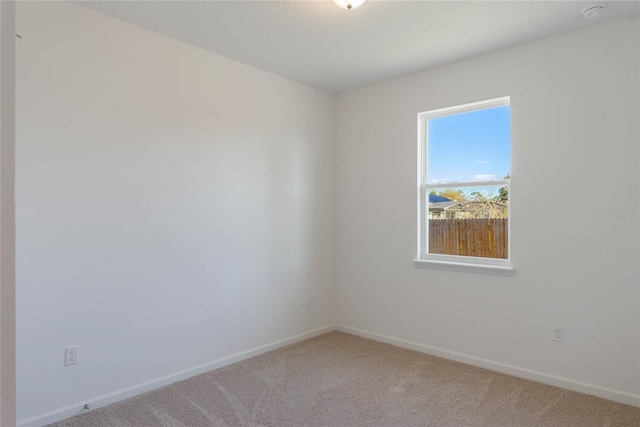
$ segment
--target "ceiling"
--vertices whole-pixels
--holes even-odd
[[[83,6],[184,42],[328,92],[338,93],[576,29],[639,13],[640,2],[606,1],[381,1],[370,0],[360,7],[350,11],[338,7],[330,0],[320,1],[104,1],[80,2]],[[605,5],[605,11],[597,18],[585,19],[581,10],[596,3]]]

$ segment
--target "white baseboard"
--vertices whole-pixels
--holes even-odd
[[[455,352],[388,336],[345,326],[337,325],[336,330],[350,334],[432,355],[487,369],[546,384],[582,393],[592,395],[625,404],[640,407],[640,395],[598,386],[532,370]]]
[[[107,394],[92,398],[29,418],[18,421],[18,427],[38,427],[66,419],[81,413],[85,404],[89,404],[91,410],[99,408],[176,382],[181,381],[200,374],[227,366],[258,355],[323,334],[336,330],[335,324],[323,327],[238,353],[191,368],[187,369]]]
[[[329,325],[308,332],[290,337],[223,358],[110,393],[92,398],[23,420],[18,422],[18,427],[37,427],[63,420],[81,413],[85,404],[89,404],[92,410],[207,372],[233,364],[249,358],[335,330],[408,349],[515,376],[583,393],[634,406],[640,407],[640,395],[606,388],[528,369],[463,354],[359,329],[340,325]]]

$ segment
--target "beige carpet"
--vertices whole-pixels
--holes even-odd
[[[327,334],[214,371],[157,390],[59,423],[54,426],[104,427],[201,426],[454,426],[565,426],[588,427],[640,426],[640,409],[443,359],[338,332]]]

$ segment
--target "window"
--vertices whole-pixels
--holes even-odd
[[[510,97],[496,99],[420,113],[418,117],[418,199],[419,204],[418,227],[418,262],[472,269],[512,271],[510,259],[509,209],[510,191]]]

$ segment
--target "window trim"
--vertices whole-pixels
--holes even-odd
[[[512,262],[511,243],[511,218],[509,218],[507,248],[508,258],[504,259],[438,254],[428,254],[428,223],[429,219],[428,210],[428,199],[427,192],[434,188],[472,187],[485,186],[507,186],[509,193],[507,208],[510,215],[511,211],[511,192],[510,179],[476,182],[454,182],[442,184],[428,184],[427,164],[428,140],[427,124],[429,119],[511,105],[509,96],[417,113],[418,152],[418,169],[417,192],[418,204],[417,245],[417,257],[414,261],[415,265],[467,271],[503,274],[512,274],[514,270]]]

